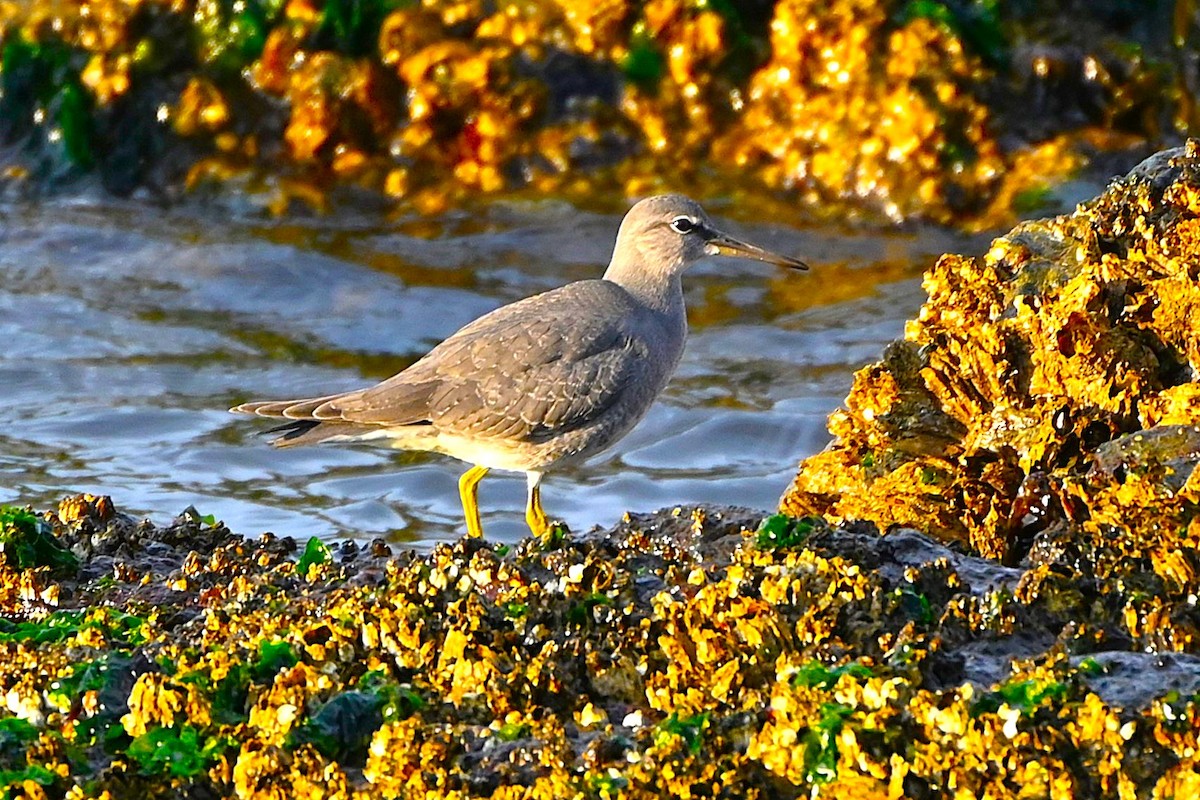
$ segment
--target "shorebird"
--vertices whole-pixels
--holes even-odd
[[[610,263],[602,278],[574,282],[496,309],[467,324],[405,370],[371,388],[307,399],[247,402],[230,411],[287,420],[269,431],[281,434],[272,443],[284,447],[330,442],[370,442],[398,449],[428,451],[448,455],[472,465],[458,481],[469,536],[483,536],[477,502],[477,483],[492,469],[525,472],[527,479],[526,521],[534,535],[544,536],[551,527],[539,495],[544,474],[603,451],[623,437],[643,418],[674,372],[684,348],[688,328],[680,276],[697,260],[717,255],[742,257],[800,270],[809,268],[803,262],[736,239],[718,230],[697,202],[678,194],[645,198],[630,209],[620,225]]]

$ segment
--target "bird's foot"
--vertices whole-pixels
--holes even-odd
[[[537,505],[531,505],[526,512],[526,520],[531,532],[533,536],[540,539],[545,535],[551,524],[539,504]]]
[[[539,486],[540,474],[532,473],[535,477],[531,479],[529,490],[529,500],[526,510],[526,520],[532,534],[544,548],[558,547],[569,532],[567,525],[560,520],[551,520],[546,514],[542,505]]]
[[[543,550],[552,550],[562,546],[570,532],[570,530],[566,523],[560,520],[554,520],[548,522],[542,531],[535,535],[540,545]]]

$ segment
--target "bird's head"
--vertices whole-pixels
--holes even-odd
[[[607,277],[617,280],[621,276],[631,277],[638,272],[643,278],[655,275],[675,277],[701,258],[720,255],[748,258],[794,269],[807,270],[808,266],[798,259],[773,253],[757,246],[739,240],[717,229],[699,204],[685,196],[672,194],[652,197],[640,201],[629,210],[621,224]]]

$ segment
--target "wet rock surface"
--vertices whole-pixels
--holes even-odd
[[[1200,693],[1200,657],[1188,654],[1116,652],[1109,651],[1092,657],[1100,669],[1086,679],[1085,684],[1108,704],[1123,707],[1142,707],[1161,697],[1193,697]]]

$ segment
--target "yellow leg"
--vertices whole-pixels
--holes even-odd
[[[549,523],[540,500],[540,482],[542,474],[532,472],[527,474],[528,486],[528,503],[526,513],[526,519],[531,531],[535,537],[543,537],[549,529]]]
[[[479,481],[489,472],[488,467],[474,466],[460,477],[459,483],[460,495],[469,536],[473,538],[479,538],[483,536],[480,520],[477,501],[477,488]]]

